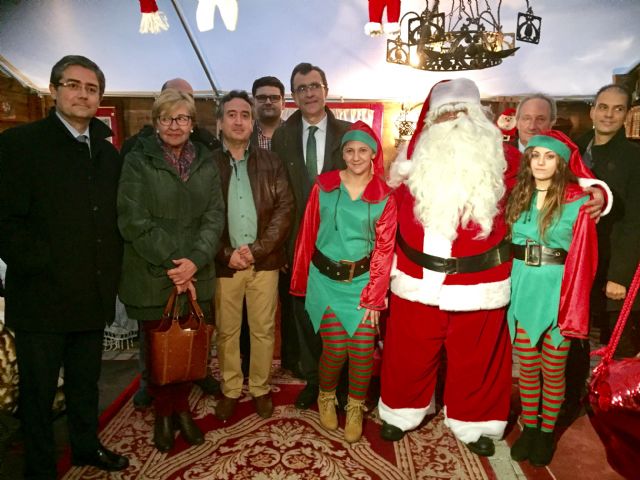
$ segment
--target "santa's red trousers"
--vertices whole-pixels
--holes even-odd
[[[417,426],[424,416],[434,392],[443,346],[446,352],[447,364],[444,398],[447,418],[463,422],[479,422],[478,434],[486,434],[482,422],[505,422],[508,418],[511,387],[511,345],[504,308],[466,312],[443,311],[438,308],[406,300],[391,294],[390,315],[384,341],[381,384],[381,402],[392,411],[394,416],[408,414],[408,418],[400,418],[406,425],[395,425],[405,430]],[[395,409],[421,409],[416,411]],[[454,433],[461,438],[454,427]]]
[[[387,11],[387,18],[389,23],[395,23],[399,22],[401,6],[401,0],[369,0],[369,22],[382,23],[383,11],[386,5]]]

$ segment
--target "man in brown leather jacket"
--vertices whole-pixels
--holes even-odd
[[[216,286],[215,303],[218,353],[222,378],[221,384],[223,397],[216,407],[216,416],[222,420],[228,419],[233,413],[241,393],[243,381],[239,345],[243,303],[246,298],[251,344],[249,375],[249,393],[253,396],[257,413],[264,418],[270,417],[273,411],[269,382],[273,354],[279,270],[287,261],[285,249],[294,208],[294,199],[283,164],[276,154],[250,144],[253,121],[253,103],[246,91],[231,91],[221,99],[218,109],[218,121],[224,145],[213,153],[220,172],[223,192],[226,203],[226,222],[221,241],[222,245],[216,259]]]

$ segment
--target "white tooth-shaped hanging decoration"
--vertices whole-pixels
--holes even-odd
[[[238,4],[237,0],[199,0],[196,15],[197,24],[199,31],[208,31],[214,29],[215,8],[218,7],[222,19],[227,30],[231,31],[235,31],[237,25],[238,15]]]

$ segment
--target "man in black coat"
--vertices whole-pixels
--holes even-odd
[[[590,113],[594,128],[577,142],[587,166],[591,168],[597,178],[606,182],[613,193],[612,211],[597,224],[599,255],[598,269],[592,292],[592,311],[594,318],[605,331],[603,342],[609,342],[607,330],[614,326],[640,258],[640,147],[626,138],[624,123],[631,104],[631,94],[621,85],[606,85],[599,90]],[[617,351],[619,356],[635,356],[640,348],[639,322],[640,318],[640,301],[636,300]]]
[[[117,150],[105,139],[113,134],[105,124],[94,118],[105,88],[104,74],[94,62],[83,56],[65,56],[52,68],[49,88],[56,105],[47,118],[8,130],[0,136],[0,255],[6,263],[6,324],[14,330],[20,381],[20,411],[25,447],[25,478],[56,479],[56,463],[51,411],[60,368],[64,367],[65,390],[69,433],[73,465],[94,465],[110,472],[128,467],[128,459],[106,449],[98,440],[98,391],[104,326],[114,320],[116,292],[122,259],[122,242],[116,223],[116,196],[121,163]]]
[[[280,156],[286,168],[295,198],[295,214],[287,248],[290,266],[292,261],[296,238],[311,188],[318,174],[336,169],[346,168],[340,145],[342,136],[350,126],[350,122],[338,120],[326,106],[328,87],[325,72],[320,68],[309,63],[300,63],[293,69],[291,77],[291,89],[293,98],[299,109],[290,116],[284,124],[275,131],[272,140],[272,150]],[[317,399],[319,388],[318,364],[322,348],[320,336],[315,331],[304,309],[304,298],[295,297],[288,294],[290,275],[285,275],[281,280],[282,289],[280,293],[282,304],[282,330],[296,329],[299,343],[299,367],[307,382],[305,389],[299,395],[295,404],[297,408],[306,409]],[[283,344],[283,349],[289,348]]]

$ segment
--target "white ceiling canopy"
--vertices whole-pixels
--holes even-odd
[[[541,41],[539,45],[517,42],[520,50],[497,67],[477,71],[433,73],[386,63],[386,38],[364,36],[363,28],[368,19],[368,0],[239,0],[236,31],[228,31],[219,10],[215,11],[214,29],[198,32],[196,17],[198,0],[173,0],[181,11],[211,70],[213,81],[218,90],[249,89],[254,79],[266,75],[278,76],[289,90],[289,73],[298,62],[307,61],[322,67],[327,73],[330,97],[347,99],[383,99],[405,101],[423,100],[432,85],[443,79],[464,76],[477,81],[483,96],[514,95],[541,91],[557,96],[588,96],[610,81],[614,68],[628,68],[640,62],[640,0],[530,0],[535,14],[542,17]],[[138,0],[0,0],[0,60],[10,72],[36,90],[47,92],[51,66],[66,54],[82,54],[99,63],[107,78],[107,95],[154,94],[166,79],[184,77],[202,94],[212,93],[212,89],[171,0],[157,0],[158,8],[166,14],[170,29],[155,35],[138,33],[141,15]],[[501,22],[505,32],[515,31],[517,12],[526,10],[526,0],[502,0]],[[402,12],[424,10],[425,0],[403,0]],[[446,12],[448,0],[441,0],[441,10]]]

